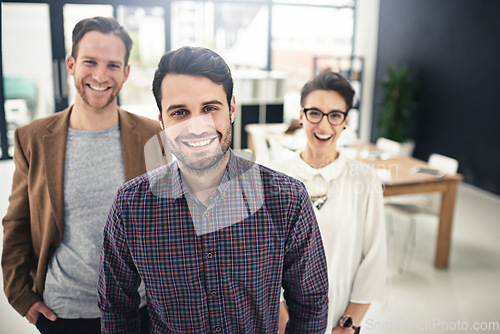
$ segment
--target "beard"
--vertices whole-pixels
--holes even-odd
[[[86,83],[75,84],[77,92],[86,105],[93,108],[98,109],[104,109],[110,105],[117,97],[121,89],[121,84],[118,88],[117,86],[109,88],[112,91],[107,100],[104,99],[104,97],[92,103],[91,100],[87,95],[85,89]]]
[[[167,143],[172,153],[182,165],[184,167],[197,174],[202,174],[207,173],[215,169],[224,162],[224,158],[229,149],[232,137],[232,128],[230,124],[224,131],[224,134],[214,129],[211,133],[206,132],[199,135],[180,136],[176,138],[173,138],[167,134]],[[213,137],[214,131],[217,135],[217,140],[220,144],[215,148],[204,150],[197,152],[189,152],[189,148],[185,148],[183,141],[194,141],[202,138]],[[212,143],[208,145],[214,145]]]

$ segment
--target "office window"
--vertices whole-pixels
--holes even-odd
[[[3,69],[4,105],[7,129],[6,135],[9,146],[9,154],[13,155],[13,133],[17,127],[27,124],[33,120],[54,113],[53,66],[51,48],[49,12],[49,7],[45,4],[32,4],[2,3],[2,45]]]
[[[253,68],[264,69],[267,65],[268,23],[269,10],[267,6],[250,4],[217,4],[214,11],[215,15],[214,25],[215,31],[215,50],[223,56],[235,69],[242,68]]]
[[[273,0],[274,3],[278,3],[299,4],[312,5],[329,6],[354,6],[354,0]]]
[[[253,68],[264,69],[267,64],[268,14],[268,6],[260,4],[242,3],[228,3],[181,1],[172,2],[172,29],[171,33],[172,49],[176,49],[184,45],[208,47],[219,53],[233,69],[244,68]]]
[[[128,30],[134,42],[130,60],[131,73],[119,97],[119,104],[130,111],[156,118],[157,109],[150,88],[153,73],[158,60],[165,51],[187,45],[208,47],[219,53],[231,67],[235,81],[235,94],[239,102],[263,104],[273,103],[284,104],[286,121],[296,117],[299,92],[304,83],[313,76],[314,58],[318,68],[331,67],[324,59],[335,57],[350,57],[352,53],[355,0],[224,0],[192,1],[176,0],[168,1],[146,0],[137,6],[129,6],[130,1],[115,1],[104,4],[85,4],[67,3],[63,1],[52,3],[56,9],[50,13],[62,13],[63,18],[55,17],[51,18],[48,4],[10,3],[2,2],[2,41],[6,120],[10,138],[15,128],[13,118],[25,120],[15,122],[23,125],[35,118],[50,114],[74,102],[76,92],[72,78],[66,72],[63,54],[71,51],[71,33],[76,22],[83,18],[97,16],[114,16]],[[56,27],[62,18],[64,25],[64,41],[60,37],[63,32],[56,32],[55,40],[51,40],[51,19],[55,19]],[[9,95],[15,86],[23,88],[30,97],[21,102]],[[51,55],[53,47],[55,54]]]
[[[313,76],[313,62],[314,56],[327,55],[344,56],[349,57],[352,51],[352,42],[354,18],[353,10],[349,8],[336,8],[275,5],[273,10],[272,43],[272,69],[285,72],[287,76],[287,84],[286,91],[299,91],[305,82]]]
[[[171,5],[171,46],[173,50],[185,45],[213,47],[213,3],[209,2],[185,1],[174,1]]]
[[[119,97],[120,106],[129,111],[138,114],[157,120],[158,118],[158,110],[151,89],[153,74],[157,67],[158,62],[161,56],[165,51],[165,33],[164,10],[162,7],[146,7],[118,6],[117,11],[117,18],[121,25],[123,25],[133,40],[133,45],[130,56],[129,61],[131,68],[128,79],[123,86]]]
[[[273,5],[271,34],[272,38],[271,51],[272,49],[271,66],[272,70],[283,73],[285,78],[284,113],[284,121],[298,118],[298,112],[300,105],[300,92],[304,84],[314,76],[314,57],[323,55],[342,57],[350,57],[352,50],[352,41],[354,25],[354,9],[346,8],[282,5]]]

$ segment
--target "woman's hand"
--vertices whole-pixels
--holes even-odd
[[[333,334],[353,334],[354,332],[354,330],[349,328],[348,329],[340,327],[341,326],[337,326],[333,328],[332,333]]]

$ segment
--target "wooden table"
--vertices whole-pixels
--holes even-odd
[[[405,157],[401,156],[388,159],[366,159],[360,158],[362,150],[376,151],[374,144],[361,143],[359,144],[349,145],[345,148],[354,152],[354,156],[358,156],[356,159],[368,164],[377,169],[385,169],[390,171],[391,175],[391,181],[382,181],[384,185],[384,196],[389,196],[422,193],[437,192],[441,193],[441,204],[439,216],[439,224],[434,264],[436,268],[444,269],[448,267],[456,192],[457,184],[464,179],[460,174],[450,175],[446,175],[441,178],[436,178],[412,172],[413,167],[429,167],[426,162],[410,157]],[[283,149],[294,151],[301,145],[305,146],[306,141],[305,136],[292,135],[291,136],[281,133],[273,135],[273,143],[283,146]],[[248,143],[251,143],[251,134],[249,133]],[[290,148],[291,138],[295,144]],[[275,156],[273,158],[278,159],[280,158]]]
[[[436,268],[444,269],[448,267],[451,241],[451,236],[457,184],[464,179],[461,174],[447,175],[441,178],[436,178],[412,172],[412,168],[417,167],[429,167],[426,162],[410,157],[399,157],[383,160],[370,160],[357,157],[358,160],[368,164],[377,169],[385,169],[390,171],[392,179],[391,181],[383,181],[384,187],[384,196],[390,196],[408,194],[435,192],[441,193],[441,204],[439,218],[439,224],[434,264]]]

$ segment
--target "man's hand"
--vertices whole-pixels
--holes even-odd
[[[36,325],[40,312],[41,313],[48,319],[52,321],[56,321],[57,317],[54,312],[47,307],[43,302],[44,301],[38,301],[32,305],[25,316],[27,319],[31,324]]]

